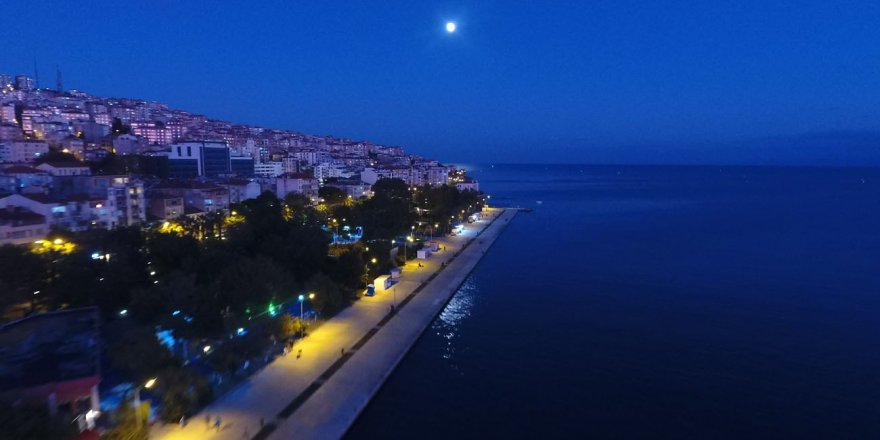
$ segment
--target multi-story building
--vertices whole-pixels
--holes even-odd
[[[371,196],[371,186],[362,182],[356,178],[351,178],[347,179],[338,179],[333,182],[324,184],[326,186],[338,188],[346,192],[347,195],[354,199],[357,199]]]
[[[230,150],[224,142],[210,141],[199,141],[197,142],[184,142],[172,144],[169,156],[169,171],[172,176],[187,176],[212,177],[230,174],[231,170]],[[195,174],[191,175],[194,169]]]
[[[35,168],[46,172],[53,176],[70,176],[91,175],[91,171],[89,167],[83,163],[75,162],[46,162],[36,166]]]
[[[149,212],[151,219],[160,220],[165,220],[174,219],[184,215],[185,211],[184,197],[157,192],[150,195],[149,200]]]
[[[321,181],[323,181],[329,178],[347,178],[353,176],[355,173],[344,166],[334,163],[329,163],[325,162],[317,165],[314,168],[314,176]]]
[[[132,134],[142,137],[150,144],[155,144],[166,145],[172,142],[172,135],[162,122],[156,121],[135,121],[137,122],[132,122],[131,127]]]
[[[194,211],[197,213],[204,213],[228,210],[229,206],[229,191],[225,188],[219,185],[211,183],[198,181],[166,181],[154,187],[154,191],[159,194],[180,197],[183,199],[187,213]]]
[[[117,227],[118,214],[102,196],[91,196],[87,194],[76,194],[68,196],[53,196],[42,194],[23,195],[13,194],[0,198],[0,206],[17,206],[25,208],[46,218],[50,226],[76,232],[99,228],[104,229],[111,229]]]
[[[9,244],[20,244],[29,243],[44,238],[49,231],[49,224],[45,216],[38,214],[23,207],[15,206],[11,206],[0,207],[0,245]]]
[[[83,194],[105,201],[101,207],[113,213],[115,220],[109,221],[108,228],[136,225],[146,220],[146,203],[143,182],[130,176],[124,175],[109,175],[57,177],[53,183],[54,196],[68,198]]]
[[[0,122],[16,125],[19,124],[15,117],[15,104],[8,104],[6,105],[0,106]]]
[[[47,192],[52,183],[53,177],[46,172],[29,166],[17,165],[4,167],[0,173],[1,175],[13,177],[15,179],[17,192],[36,193],[43,193]]]
[[[282,199],[290,193],[296,193],[305,195],[309,197],[318,197],[319,182],[312,175],[305,173],[298,173],[296,174],[283,174],[276,179],[276,196]]]
[[[266,177],[275,177],[280,176],[283,172],[283,162],[263,162],[265,163],[254,164],[254,175]]]
[[[19,140],[17,141],[5,141],[0,144],[0,162],[14,163],[31,162],[50,151],[47,143],[43,141],[33,140]]]
[[[112,135],[112,144],[114,152],[119,155],[123,155],[138,154],[143,152],[145,146],[142,144],[141,139],[134,135],[129,134]]]
[[[5,141],[22,140],[24,139],[22,131],[20,127],[12,123],[4,122],[0,122],[0,141]]]
[[[15,83],[16,89],[24,91],[28,91],[32,90],[36,88],[36,84],[35,80],[31,77],[24,75],[19,75],[15,77]]]
[[[257,198],[261,193],[261,185],[255,181],[247,179],[228,179],[217,183],[228,191],[230,204],[239,203],[245,200]]]
[[[455,187],[460,191],[479,191],[479,185],[478,181],[470,178],[462,178],[456,182]]]

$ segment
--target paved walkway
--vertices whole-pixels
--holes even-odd
[[[512,210],[505,213],[473,242],[445,269],[440,272],[402,307],[398,313],[378,330],[373,337],[331,376],[297,409],[270,434],[269,439],[328,439],[341,438],[402,359],[445,306],[516,212]]]
[[[493,209],[490,218],[466,225],[464,233],[454,237],[444,237],[439,240],[446,249],[427,260],[419,260],[424,267],[418,268],[416,262],[410,262],[404,268],[400,282],[395,285],[392,292],[380,293],[373,297],[364,297],[329,320],[295,345],[292,353],[274,361],[192,418],[184,429],[175,424],[155,426],[150,434],[152,439],[199,439],[236,440],[266,437],[271,434],[273,438],[314,437],[303,433],[303,418],[310,420],[308,431],[317,435],[319,426],[330,430],[323,438],[340,437],[393,368],[437,313],[424,308],[428,300],[438,311],[458,287],[485,251],[478,246],[487,247],[516,212]],[[500,214],[501,218],[476,242],[470,246],[445,269],[440,271],[440,263],[449,260]],[[389,310],[395,299],[400,303],[415,290],[421,290],[396,314],[389,317]],[[223,420],[220,429],[211,428],[217,415]],[[437,279],[425,286],[420,286],[433,275]],[[400,354],[393,358],[386,357],[396,348]],[[406,335],[405,339],[395,340],[388,335]],[[205,424],[205,416],[210,416],[211,424]],[[384,327],[380,333],[376,328],[380,324]],[[300,349],[303,355],[298,359],[296,354]],[[372,367],[366,368],[364,363],[373,363]],[[349,390],[342,394],[336,388]]]

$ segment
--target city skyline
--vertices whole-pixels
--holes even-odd
[[[13,74],[33,74],[35,60],[43,87],[54,87],[56,64],[63,71],[65,86],[104,96],[125,96],[157,101],[222,120],[403,146],[418,154],[449,161],[495,162],[501,154],[508,162],[615,163],[716,163],[868,165],[880,163],[875,143],[880,131],[874,112],[878,92],[871,77],[878,67],[870,53],[878,40],[867,25],[879,12],[869,2],[853,2],[847,7],[810,2],[797,8],[750,4],[730,8],[710,5],[665,7],[629,4],[577,6],[490,3],[479,7],[456,5],[389,5],[351,4],[329,11],[309,6],[223,4],[208,12],[196,5],[95,5],[86,9],[54,5],[8,5],[7,15],[18,16],[0,31],[12,44],[0,57],[0,70]],[[47,32],[26,25],[36,20],[53,29],[73,19],[83,29],[104,29],[105,23],[126,23],[125,32]],[[447,21],[457,22],[456,33],[445,31]]]

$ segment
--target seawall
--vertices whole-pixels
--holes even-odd
[[[342,437],[405,356],[445,306],[517,212],[513,209],[501,211],[485,228],[456,254],[444,268],[434,273],[407,296],[399,299],[398,307],[352,346],[346,353],[291,404],[277,421],[258,433],[256,438],[287,439],[294,438],[325,439]]]

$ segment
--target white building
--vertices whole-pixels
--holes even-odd
[[[263,163],[256,163],[254,166],[254,174],[258,176],[269,177],[275,177],[279,176],[283,174],[283,162],[265,162]]]
[[[319,182],[311,175],[304,173],[298,173],[296,174],[285,174],[276,178],[276,195],[280,200],[291,193],[296,193],[305,195],[309,197],[318,197]]]
[[[354,173],[343,166],[338,164],[325,162],[314,166],[314,177],[322,181],[329,178],[346,178],[351,177]]]
[[[16,163],[23,162],[31,162],[49,152],[49,147],[46,142],[35,140],[21,140],[19,141],[5,141],[0,144],[0,162],[12,162]]]
[[[392,174],[390,170],[386,169],[369,168],[365,168],[361,173],[361,181],[370,185],[375,184],[379,179],[386,178],[391,178]]]
[[[41,170],[48,172],[51,176],[68,176],[91,175],[91,171],[89,167],[82,163],[74,162],[47,162],[36,166],[35,168]]]
[[[49,225],[45,217],[21,207],[9,206],[0,209],[0,245],[7,244],[22,244],[32,242],[44,238],[49,230]]]

